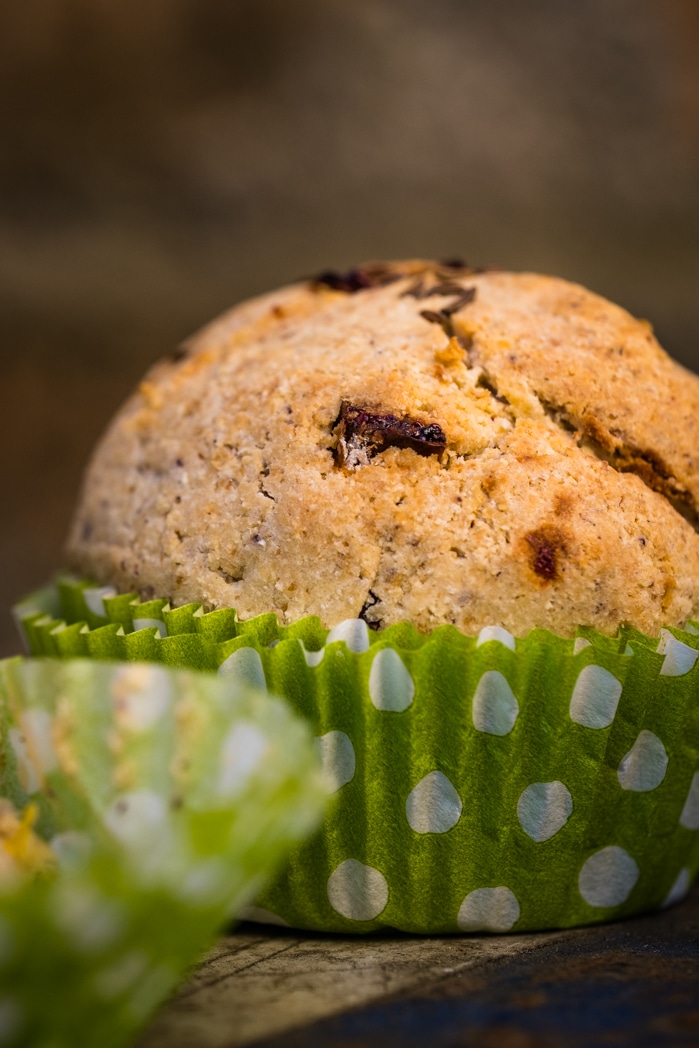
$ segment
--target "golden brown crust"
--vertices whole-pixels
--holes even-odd
[[[647,325],[581,287],[550,277],[471,270],[416,261],[334,274],[245,303],[205,329],[176,359],[159,363],[117,417],[93,457],[69,541],[69,560],[80,570],[125,589],[237,608],[243,617],[274,609],[284,621],[315,612],[328,625],[361,613],[373,626],[408,619],[424,630],[448,621],[469,632],[496,622],[519,634],[541,625],[566,634],[587,623],[609,633],[625,622],[651,632],[699,611],[699,538],[695,530],[699,492],[699,380],[666,357]]]

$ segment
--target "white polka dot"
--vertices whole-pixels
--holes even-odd
[[[693,777],[689,792],[680,818],[680,824],[686,828],[692,830],[699,829],[699,771]]]
[[[177,891],[178,897],[189,904],[210,906],[228,899],[230,895],[229,891],[230,881],[230,868],[223,858],[214,858],[200,861],[188,869],[177,885]]]
[[[520,796],[517,807],[518,818],[523,831],[536,842],[546,841],[559,832],[568,820],[573,810],[573,801],[569,790],[561,781],[555,780],[550,782],[536,782],[527,787]]]
[[[388,886],[385,878],[381,872],[354,859],[347,859],[337,867],[328,880],[327,891],[330,903],[334,910],[346,918],[359,921],[368,921],[377,917],[386,907],[389,896]]]
[[[515,639],[511,633],[502,627],[497,625],[492,625],[482,628],[478,636],[476,647],[479,647],[486,642],[493,641],[499,642],[511,650],[515,652],[516,644]]]
[[[239,910],[238,915],[238,919],[247,921],[284,927],[289,927],[288,922],[274,913],[264,908],[256,906],[246,906]]]
[[[585,902],[594,907],[612,907],[620,905],[625,902],[636,884],[639,874],[639,869],[634,859],[623,848],[616,846],[608,846],[596,852],[588,858],[581,868],[578,879],[579,891]]]
[[[667,908],[681,901],[686,895],[691,885],[691,876],[689,868],[686,867],[681,869],[676,879],[662,904],[662,908]]]
[[[571,699],[569,714],[574,722],[586,727],[598,729],[607,727],[613,722],[622,690],[622,683],[607,670],[597,665],[592,664],[584,667],[578,676]]]
[[[664,779],[668,764],[668,755],[661,740],[650,731],[642,730],[630,750],[622,759],[618,767],[617,776],[622,789],[639,792],[647,792],[656,789]]]
[[[161,620],[153,618],[133,618],[133,625],[134,631],[150,628],[156,628],[161,638],[167,636],[167,630],[164,622]]]
[[[17,727],[11,727],[8,732],[8,739],[15,756],[17,764],[17,776],[21,787],[29,795],[36,793],[40,789],[41,781],[28,752],[25,737]]]
[[[441,771],[435,770],[421,779],[409,794],[406,803],[406,812],[408,823],[415,832],[422,834],[448,832],[457,824],[461,816],[462,804],[460,797],[450,780]]]
[[[660,639],[657,649],[658,653],[666,655],[660,670],[660,675],[679,676],[688,673],[694,666],[699,656],[699,651],[676,639],[669,631],[662,629],[660,633]]]
[[[513,892],[508,887],[501,886],[493,888],[483,888],[474,890],[466,896],[461,905],[457,917],[457,924],[461,930],[473,932],[477,931],[502,932],[510,931],[521,915],[519,903]]]
[[[372,703],[378,710],[402,712],[411,706],[415,692],[415,686],[411,675],[397,652],[391,648],[383,648],[377,652],[373,660],[369,677],[369,692]]]
[[[162,667],[150,665],[127,665],[119,667],[114,673],[110,682],[110,689],[119,726],[134,732],[143,732],[152,728],[164,715],[170,709],[172,700],[172,678],[168,671]]]
[[[591,646],[591,642],[583,637],[576,637],[574,644],[574,654],[578,655],[578,653],[586,648]]]
[[[340,623],[330,630],[326,640],[326,644],[343,640],[349,650],[356,653],[367,651],[370,645],[367,623],[361,619],[347,619]]]
[[[84,589],[82,593],[85,603],[90,611],[97,616],[102,617],[107,617],[104,605],[104,599],[113,597],[117,595],[116,588],[109,586],[102,587],[93,587]]]
[[[58,768],[58,760],[53,747],[53,720],[48,711],[37,707],[23,709],[20,715],[21,725],[28,753],[36,768],[44,775]]]
[[[267,755],[269,748],[269,741],[256,725],[240,721],[228,733],[221,748],[220,769],[218,788],[221,796],[231,798],[241,793],[249,783],[250,778]]]
[[[306,649],[303,640],[299,639],[299,644],[301,645],[306,663],[309,667],[314,668],[320,664],[325,654],[325,648],[315,651]]]
[[[86,868],[93,850],[92,842],[87,835],[76,831],[67,831],[52,837],[49,843],[56,856],[60,868],[67,871],[79,871]]]
[[[343,786],[353,779],[356,765],[355,752],[350,739],[346,733],[337,730],[329,732],[315,739],[322,763],[324,776],[331,792],[336,792]]]
[[[499,671],[490,670],[483,673],[479,681],[473,698],[472,711],[473,723],[477,730],[497,736],[505,736],[512,731],[519,712],[519,705],[505,677]]]
[[[8,731],[8,739],[17,761],[17,776],[22,789],[30,795],[38,791],[41,786],[42,776],[54,770],[58,765],[52,741],[52,718],[46,710],[35,707],[22,710],[20,714],[20,727],[11,727]]]
[[[105,824],[112,834],[123,843],[130,846],[153,846],[167,825],[168,810],[165,799],[153,791],[144,789],[121,794],[112,802],[105,815]]]
[[[684,632],[694,635],[699,635],[699,627],[689,620],[684,627]]]
[[[219,674],[231,678],[241,684],[262,690],[266,690],[266,681],[261,657],[255,649],[250,647],[241,647],[236,650],[221,663],[218,669]]]

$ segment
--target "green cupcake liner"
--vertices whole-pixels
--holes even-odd
[[[126,1043],[196,961],[223,923],[258,891],[287,849],[316,827],[327,796],[308,729],[282,702],[237,686],[232,680],[152,665],[20,658],[0,663],[0,793],[22,811],[29,803],[38,810],[37,833],[50,843],[59,867],[34,877],[10,876],[0,867],[0,1040],[3,1045],[110,1048]]]
[[[275,881],[257,896],[257,914],[297,927],[348,933],[390,927],[409,932],[524,931],[597,923],[670,904],[685,895],[699,866],[699,644],[698,625],[662,630],[658,639],[625,628],[613,639],[584,628],[571,640],[538,629],[518,640],[496,625],[471,638],[446,625],[425,637],[405,623],[373,634],[362,620],[350,620],[327,632],[314,617],[281,627],[272,614],[241,622],[231,608],[205,614],[197,604],[173,609],[163,600],[140,603],[137,598],[70,578],[24,603],[18,613],[30,651],[62,657],[138,658],[204,669],[261,686],[284,698],[310,722],[334,796],[320,832],[293,852]]]

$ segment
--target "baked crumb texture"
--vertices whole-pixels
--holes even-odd
[[[475,270],[461,264],[416,262],[365,265],[346,274],[330,273],[238,306],[153,369],[117,416],[93,456],[67,546],[71,567],[121,589],[214,607],[234,606],[242,618],[274,610],[283,622],[316,613],[327,627],[359,615],[373,628],[408,619],[423,631],[448,622],[471,634],[494,622],[519,635],[540,626],[568,635],[583,624],[611,634],[624,622],[652,634],[662,625],[680,624],[699,611],[699,379],[668,358],[647,324],[580,286],[547,276]]]

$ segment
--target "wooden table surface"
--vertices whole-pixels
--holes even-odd
[[[561,932],[517,936],[420,938],[397,934],[348,939],[244,923],[220,940],[174,999],[164,1007],[138,1048],[226,1048],[245,1045],[274,1048],[374,1046],[381,1048],[423,1046],[476,1046],[480,1048],[595,1048],[608,1045],[647,1048],[699,1045],[699,885],[683,903],[666,911],[609,925]]]

